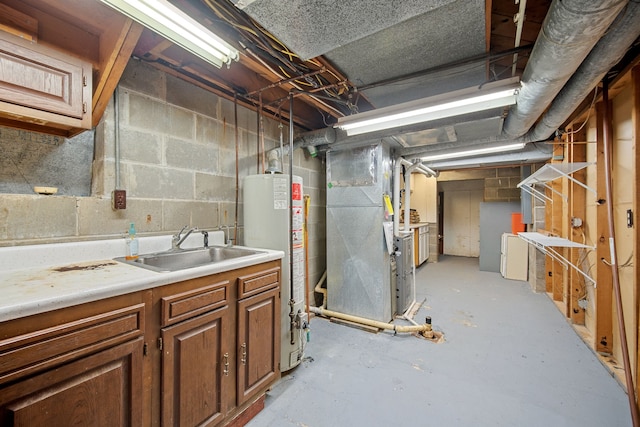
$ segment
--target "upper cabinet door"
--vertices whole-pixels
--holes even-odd
[[[91,64],[60,52],[27,41],[7,33],[0,32],[0,116],[29,121],[36,123],[51,122],[87,129],[91,127],[91,85],[92,79]]]

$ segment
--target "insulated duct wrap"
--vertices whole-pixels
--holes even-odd
[[[530,139],[535,141],[544,140],[554,133],[571,114],[612,67],[620,61],[630,46],[640,35],[640,1],[629,1],[625,8],[619,15],[606,33],[589,54],[566,85],[562,89],[548,110],[543,116],[540,121],[530,133]]]
[[[522,85],[516,105],[512,107],[504,126],[503,133],[508,137],[515,138],[524,135],[541,115],[585,58],[628,1],[616,0],[603,1],[599,0],[557,0],[552,3],[522,77]]]

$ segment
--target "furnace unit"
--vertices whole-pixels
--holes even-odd
[[[388,322],[393,318],[397,291],[391,279],[391,258],[383,230],[384,223],[393,220],[385,211],[384,197],[392,194],[392,161],[389,148],[385,143],[372,146],[328,151],[327,156],[327,219],[327,309],[339,312],[384,322]]]

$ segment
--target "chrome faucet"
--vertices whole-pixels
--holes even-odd
[[[228,225],[225,226],[226,230],[226,236],[225,245],[228,246],[232,246],[232,240],[230,234],[230,226]]]
[[[180,248],[180,246],[192,232],[197,231],[198,231],[198,227],[194,227],[188,230],[186,234],[182,235],[182,234],[188,227],[188,225],[182,228],[178,233],[172,236],[172,249],[176,249]]]

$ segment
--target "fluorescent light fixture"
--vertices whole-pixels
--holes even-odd
[[[524,148],[527,143],[522,142],[497,146],[485,147],[474,149],[459,151],[453,151],[436,155],[421,157],[422,162],[431,162],[440,160],[457,158],[474,156],[495,153],[513,151]]]
[[[485,84],[481,90],[475,87],[423,99],[400,104],[340,118],[335,126],[347,132],[349,136],[441,119],[515,104],[519,86],[518,77]]]
[[[238,60],[239,56],[238,51],[209,30],[176,7],[165,0],[100,0],[104,3],[117,10],[155,32],[159,34],[207,62],[220,68],[225,64],[230,64],[232,60]]]

